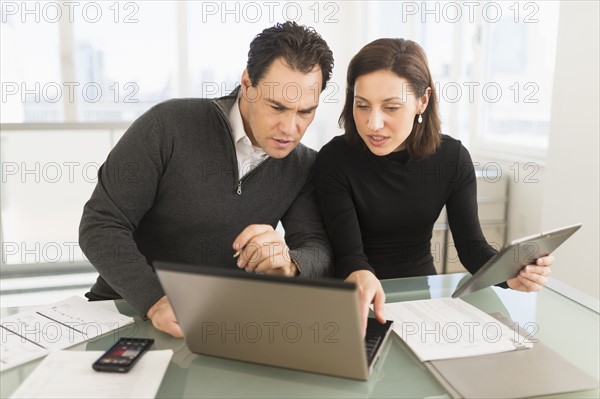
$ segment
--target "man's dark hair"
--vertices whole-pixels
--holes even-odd
[[[333,54],[324,39],[312,28],[301,26],[291,20],[284,23],[278,23],[273,27],[265,29],[255,37],[251,43],[248,55],[247,68],[250,79],[253,85],[258,84],[274,60],[281,57],[293,69],[305,73],[311,72],[316,65],[320,66],[323,80],[321,91],[325,89],[331,75],[334,63]]]

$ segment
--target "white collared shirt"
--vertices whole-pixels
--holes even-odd
[[[240,180],[246,175],[254,169],[269,157],[262,148],[253,146],[250,139],[247,135],[244,129],[243,122],[240,110],[239,103],[241,92],[231,109],[228,117],[232,130],[231,134],[235,145],[238,165],[239,177]]]

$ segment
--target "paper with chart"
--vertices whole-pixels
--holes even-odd
[[[149,350],[128,373],[114,373],[98,372],[92,369],[91,364],[102,355],[103,351],[54,351],[46,357],[27,379],[20,386],[10,398],[154,398],[157,392],[173,354],[173,350]]]
[[[87,301],[79,297],[72,297],[65,300],[52,304],[34,308],[30,310],[3,318],[0,322],[1,339],[0,346],[0,372],[48,354],[51,350],[62,349],[99,336],[127,325],[133,323],[133,318],[121,314],[116,311],[109,310],[102,306]]]
[[[529,340],[496,319],[484,312],[460,299],[441,298],[437,299],[419,300],[385,304],[384,318],[394,321],[393,329],[422,361],[436,360],[474,356],[510,351],[520,349],[530,348],[534,345]]]

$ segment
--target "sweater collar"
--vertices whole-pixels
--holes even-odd
[[[226,120],[228,118],[231,110],[238,98],[241,86],[237,86],[231,93],[226,96],[221,97],[212,101],[222,113]]]

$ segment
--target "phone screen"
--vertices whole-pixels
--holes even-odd
[[[106,371],[127,372],[133,365],[152,345],[154,340],[150,339],[128,338],[122,338],[92,365],[94,369],[100,371]]]

